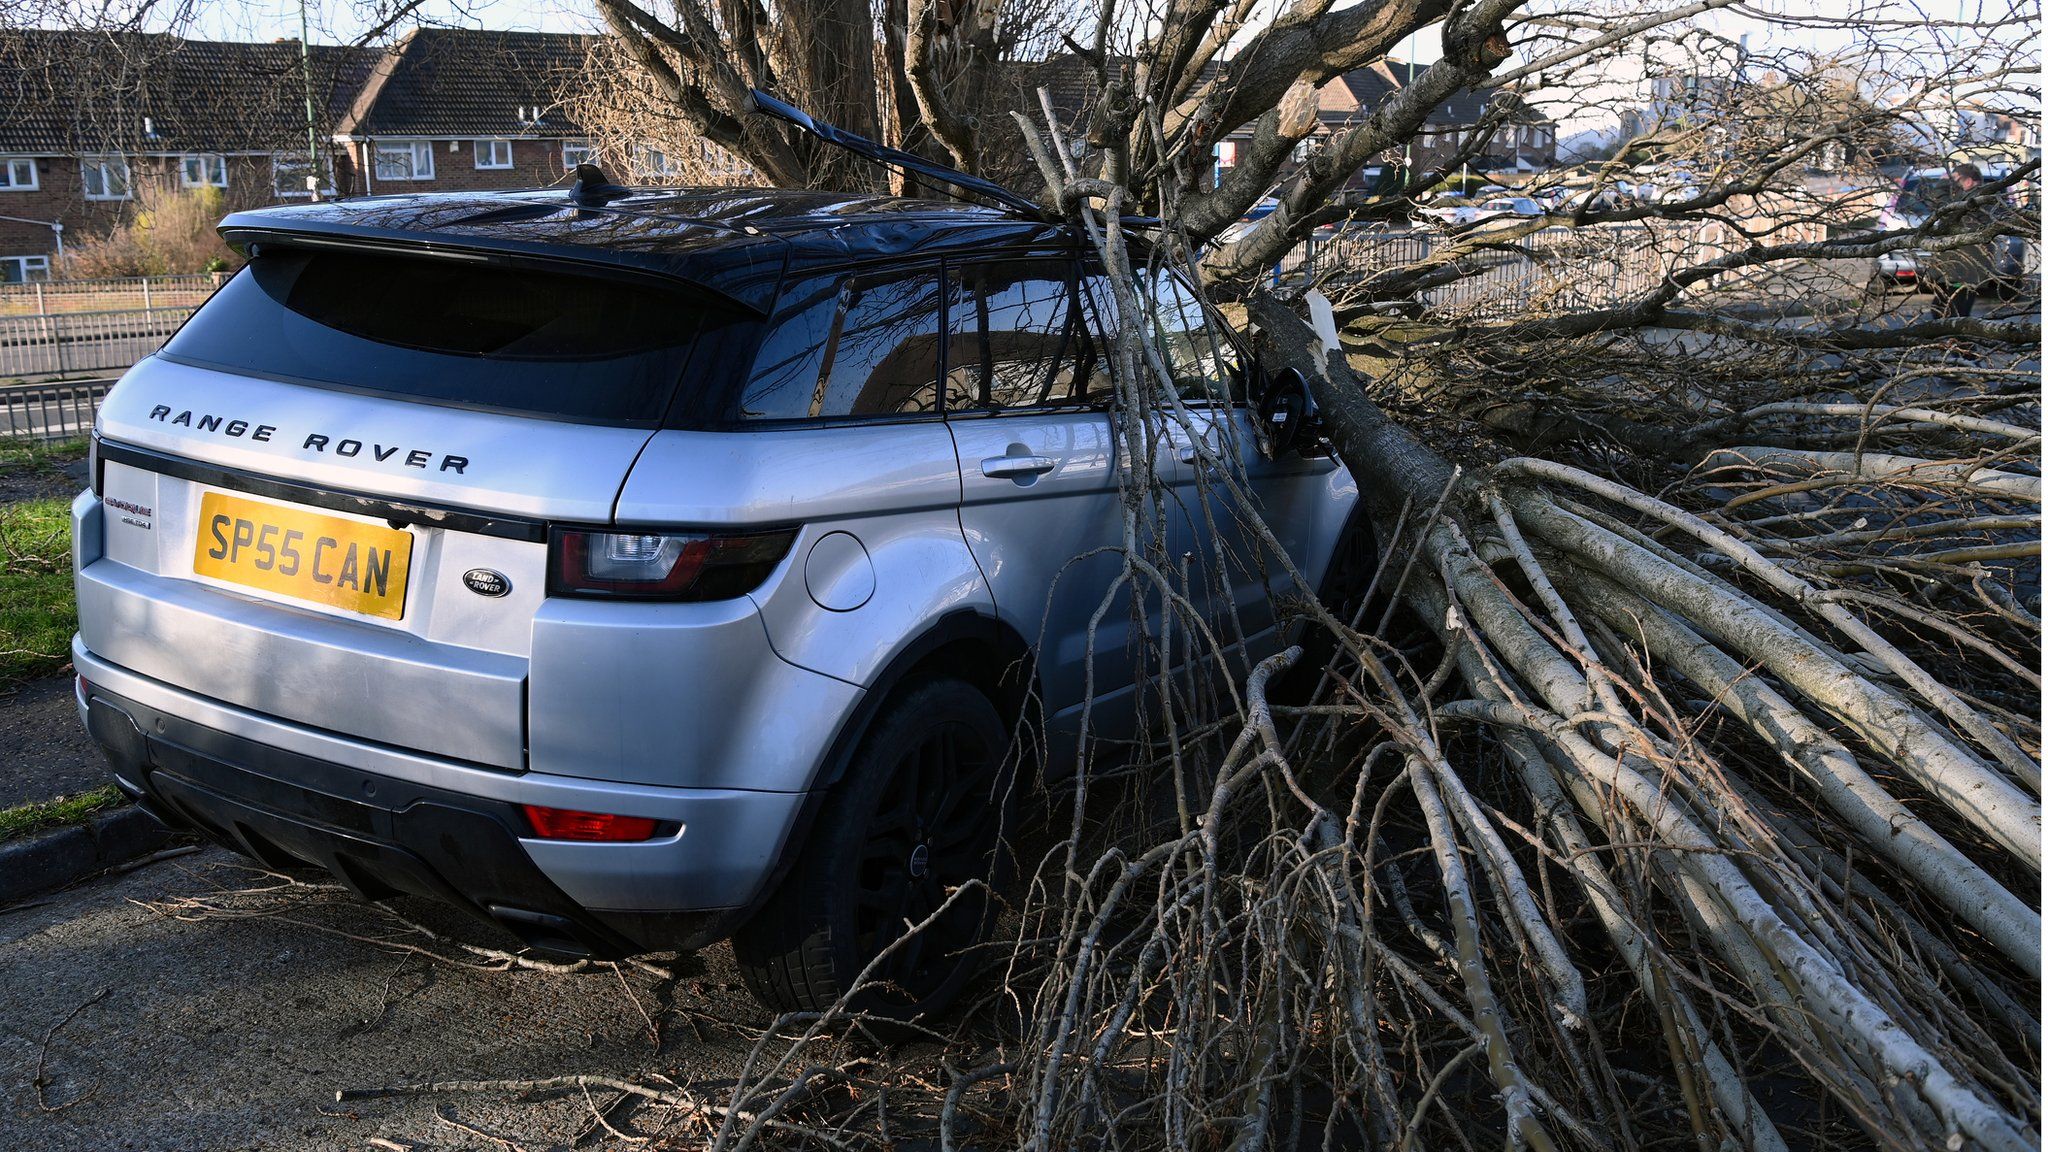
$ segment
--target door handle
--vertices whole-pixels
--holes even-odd
[[[981,462],[981,471],[986,477],[1017,479],[1037,476],[1051,471],[1058,465],[1054,458],[1034,455],[1011,456],[1005,455],[986,458]]]

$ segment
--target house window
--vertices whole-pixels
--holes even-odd
[[[50,270],[49,257],[41,255],[23,255],[19,256],[0,256],[0,283],[15,284],[49,279]]]
[[[431,142],[423,140],[398,140],[394,141],[380,141],[375,145],[374,156],[375,179],[388,181],[429,180],[435,175]]]
[[[562,161],[565,172],[572,171],[580,164],[595,163],[595,150],[588,142],[565,142],[562,147]]]
[[[190,154],[181,157],[181,182],[184,188],[192,189],[205,187],[226,188],[228,180],[226,158],[215,154]]]
[[[511,141],[504,139],[479,139],[474,142],[474,167],[481,170],[509,169],[513,167],[512,148]]]
[[[309,178],[313,169],[306,153],[279,153],[272,156],[273,179],[273,195],[281,199],[306,198],[314,192],[309,186]],[[320,194],[331,196],[334,192],[331,162],[324,161]]]
[[[1236,166],[1238,162],[1238,142],[1226,140],[1218,143],[1216,147],[1216,163],[1219,168],[1231,168]]]
[[[81,158],[82,186],[87,200],[125,200],[132,196],[129,167],[125,159],[118,157]]]
[[[674,172],[674,165],[664,151],[650,147],[642,147],[635,152],[635,173],[638,178],[650,180],[658,180],[670,177]]]
[[[31,158],[9,158],[0,161],[0,191],[24,191],[38,189],[38,172],[35,160]]]

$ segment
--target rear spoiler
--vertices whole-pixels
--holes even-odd
[[[656,251],[531,242],[476,235],[448,236],[398,228],[342,224],[326,221],[310,227],[280,216],[256,212],[230,214],[218,227],[219,234],[232,247],[252,257],[264,246],[353,251],[555,270],[609,278],[656,281],[669,288],[683,287],[719,304],[765,317],[771,309],[785,261],[783,245],[756,242],[726,246],[714,253],[693,253],[685,260]],[[708,264],[717,264],[717,287],[705,283],[704,273]]]
[[[939,192],[949,185],[972,198],[1033,219],[1047,219],[1046,208],[1031,198],[980,177],[970,175],[956,169],[880,143],[814,119],[811,115],[756,88],[750,93],[755,111],[793,126],[820,141],[900,171],[913,178],[922,177],[919,183],[936,182]]]

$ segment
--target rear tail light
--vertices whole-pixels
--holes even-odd
[[[550,536],[550,595],[694,601],[729,599],[751,591],[770,575],[789,550],[796,533],[793,529],[748,534],[626,533],[555,529]]]
[[[524,804],[523,809],[538,838],[549,840],[600,842],[638,842],[652,839],[657,827],[657,821],[651,818],[560,809]]]
[[[103,494],[103,483],[102,462],[100,454],[100,437],[95,429],[89,435],[88,462],[88,475],[90,488],[95,498]]]

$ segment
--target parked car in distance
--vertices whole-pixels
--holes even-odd
[[[1511,218],[1535,218],[1545,214],[1545,208],[1530,196],[1494,197],[1476,202],[1423,210],[1425,217],[1449,230],[1467,229],[1490,221]]]
[[[1661,205],[1681,203],[1699,197],[1703,188],[1711,183],[1683,163],[1666,162],[1646,165],[1634,169],[1630,174],[1626,195],[1640,203]]]
[[[1419,210],[1420,216],[1450,232],[1457,232],[1492,219],[1506,219],[1510,217],[1535,217],[1545,212],[1541,205],[1529,197],[1490,197],[1481,201],[1469,201],[1459,196],[1455,203],[1438,202]]]
[[[1941,166],[1913,170],[1905,175],[1876,220],[1878,232],[1908,231],[1923,226],[1936,208],[1957,194],[1948,169]],[[2029,276],[2038,274],[2038,240],[2031,244],[2025,236],[2003,236],[1992,244],[1991,267],[1995,287],[2012,287]],[[1870,289],[1880,293],[1894,288],[1921,289],[1921,268],[1929,253],[1922,249],[1908,248],[1888,251],[1878,255]],[[2004,197],[2011,207],[2020,208],[2039,193],[2031,184],[2013,189]],[[1990,165],[1981,169],[1987,181],[2003,179],[2010,174],[2009,166]]]
[[[1214,243],[1225,244],[1238,240],[1278,208],[1280,202],[1274,197],[1265,197],[1256,202],[1240,219],[1227,227],[1216,237]]]
[[[1618,207],[1632,195],[1632,186],[1608,183],[1598,186],[1560,186],[1546,189],[1536,197],[1548,213],[1561,216],[1570,216],[1580,211],[1599,211]]]
[[[1877,227],[1878,232],[1906,231],[1920,227],[1934,208],[1951,197],[1954,190],[1945,167],[1915,169],[1901,178],[1897,190],[1878,214]],[[1896,249],[1878,255],[1873,287],[1879,289],[1895,286],[1916,290],[1919,286],[1919,268],[1927,253],[1919,250]]]
[[[410,893],[447,901],[554,955],[611,956],[732,940],[749,989],[775,1009],[825,1009],[915,921],[934,922],[883,959],[861,1007],[904,1018],[937,1011],[966,979],[995,902],[970,880],[1000,880],[1019,772],[1067,772],[1086,702],[1097,738],[1128,737],[1157,678],[1140,678],[1128,605],[1092,617],[1122,564],[1121,439],[1106,345],[1117,305],[1077,230],[1014,210],[892,197],[749,189],[631,190],[581,178],[572,190],[386,196],[234,213],[221,228],[249,263],[107,396],[95,427],[91,488],[74,502],[77,706],[125,792],[152,813],[274,867],[318,866],[367,899]],[[1355,521],[1356,483],[1326,452],[1257,449],[1307,402],[1298,374],[1269,374],[1179,275],[1163,271],[1141,283],[1142,305],[1197,427],[1169,433],[1153,466],[1171,490],[1164,548],[1199,572],[1230,571],[1197,606],[1238,616],[1240,669],[1281,645],[1271,565],[1204,468],[1235,461],[1278,540],[1323,592],[1368,537]]]

